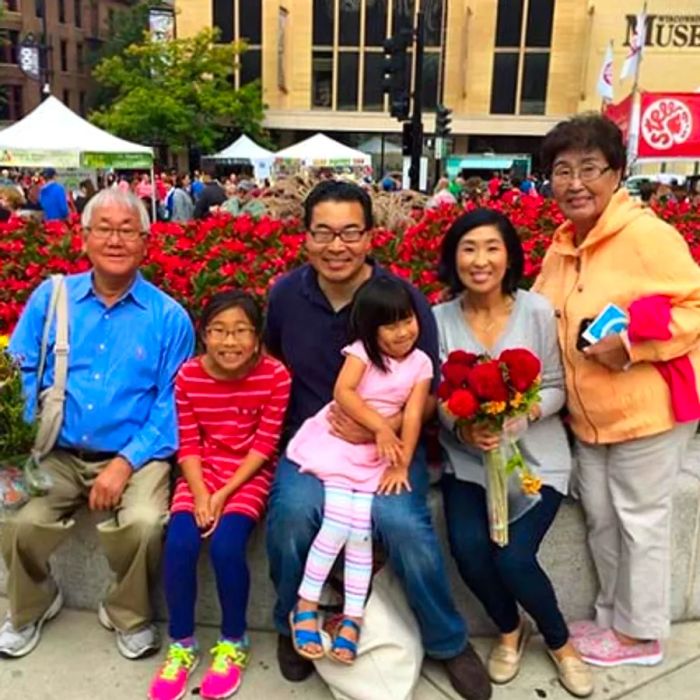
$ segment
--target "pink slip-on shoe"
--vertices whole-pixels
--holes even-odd
[[[246,634],[242,639],[235,641],[222,639],[218,641],[211,651],[213,658],[212,664],[203,678],[200,688],[200,696],[208,700],[218,700],[229,697],[237,691],[241,684],[244,670],[249,662],[250,652],[250,643]]]
[[[167,655],[166,660],[153,679],[148,694],[149,700],[179,700],[185,696],[189,678],[197,666],[199,659],[196,647],[187,647],[175,642],[170,645]]]
[[[599,626],[592,620],[578,620],[568,624],[569,632],[572,640],[582,638],[600,635],[607,630]]]
[[[602,667],[613,667],[623,665],[632,665],[651,666],[660,663],[663,659],[663,655],[660,642],[656,640],[628,645],[621,643],[613,630],[607,630],[600,635],[574,640],[575,645],[583,660],[589,664]]]

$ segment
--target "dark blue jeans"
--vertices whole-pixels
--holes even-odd
[[[222,517],[210,540],[210,557],[215,573],[218,595],[222,613],[221,636],[230,639],[237,639],[243,636],[246,630],[246,611],[249,593],[249,573],[246,557],[247,544],[256,522],[244,514],[232,513]],[[172,516],[168,527],[164,550],[164,574],[165,592],[169,615],[169,634],[174,641],[194,636],[195,624],[194,618],[197,590],[197,563],[203,540],[192,513],[179,512]]]
[[[567,626],[560,611],[552,584],[536,558],[539,546],[555,517],[562,499],[562,495],[549,486],[542,487],[542,500],[523,516],[510,525],[508,546],[501,548],[490,541],[485,491],[480,485],[460,480],[451,475],[445,475],[442,482],[450,548],[464,582],[479,600],[502,633],[508,633],[517,629],[519,622],[518,603],[531,615],[550,649],[558,649],[567,642],[569,635]]]
[[[410,468],[410,482],[413,490],[399,495],[375,496],[372,509],[373,536],[383,545],[392,568],[402,582],[408,601],[418,621],[426,654],[438,659],[452,658],[462,652],[467,642],[467,628],[455,606],[447,579],[442,551],[433,528],[427,503],[428,475],[424,449],[419,447]],[[270,497],[267,524],[267,546],[272,578],[278,597],[274,612],[274,622],[279,634],[290,635],[288,617],[298,598],[298,591],[310,547],[321,525],[323,506],[323,483],[313,475],[300,473],[298,465],[284,457],[280,459]]]

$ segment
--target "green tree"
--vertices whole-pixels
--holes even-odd
[[[162,4],[162,0],[127,0],[125,6],[114,10],[109,13],[105,38],[88,51],[86,61],[91,71],[104,59],[122,54],[129,45],[142,43],[146,40],[149,23],[149,12],[152,7],[156,7]],[[89,107],[110,103],[116,96],[115,90],[102,85],[93,84],[88,93]]]
[[[128,46],[121,55],[105,58],[96,67],[93,74],[98,83],[114,91],[115,97],[112,102],[88,115],[91,122],[125,138],[153,145],[164,145],[178,151],[194,144],[208,151],[217,145],[224,129],[233,127],[253,137],[265,141],[265,135],[261,125],[264,113],[260,84],[255,81],[236,90],[233,86],[233,73],[237,66],[237,58],[245,48],[244,44],[217,44],[218,30],[204,29],[193,37],[160,42],[148,41]]]

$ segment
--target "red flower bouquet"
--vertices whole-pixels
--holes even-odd
[[[508,420],[526,416],[539,401],[541,364],[539,359],[527,349],[517,348],[503,351],[497,359],[484,354],[479,356],[459,350],[451,352],[441,369],[444,379],[438,390],[438,397],[446,413],[454,418],[457,425],[478,422],[488,425],[493,431],[503,436],[511,453],[507,459],[503,446],[484,453],[487,487],[487,496],[491,539],[502,547],[508,545],[508,479],[517,472],[523,494],[534,496],[539,493],[541,481],[528,467],[513,437],[508,436]]]

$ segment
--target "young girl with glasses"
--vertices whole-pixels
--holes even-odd
[[[249,641],[246,631],[246,611],[249,589],[249,575],[245,553],[251,533],[264,510],[273,476],[277,445],[288,401],[291,381],[288,372],[280,362],[261,353],[262,314],[251,296],[236,290],[215,295],[203,310],[200,325],[205,352],[181,366],[175,388],[180,440],[178,459],[182,472],[175,488],[164,551],[165,592],[169,615],[169,634],[172,639],[166,660],[153,679],[149,692],[150,700],[173,700],[184,696],[190,675],[199,661],[199,650],[194,635],[194,614],[196,599],[197,562],[203,539],[211,537],[210,556],[214,568],[222,615],[221,637],[212,650],[213,660],[201,683],[200,693],[202,698],[226,698],[239,688],[249,656]]]
[[[300,471],[316,475],[324,484],[324,509],[322,526],[309,552],[297,605],[290,615],[293,642],[297,652],[305,658],[316,659],[325,655],[318,626],[318,605],[322,587],[340,550],[345,548],[344,601],[343,619],[338,627],[330,652],[330,657],[345,664],[352,664],[357,654],[357,644],[372,568],[371,508],[375,493],[389,495],[409,488],[408,469],[418,440],[433,373],[431,359],[415,346],[421,331],[410,293],[402,282],[381,276],[370,279],[356,293],[350,316],[350,335],[355,341],[344,348],[345,361],[335,385],[334,402],[348,415],[374,434],[375,442],[366,444],[351,444],[333,435],[328,419],[331,403],[304,423],[288,445],[287,457],[300,465]],[[400,436],[396,435],[388,418],[403,411]]]

